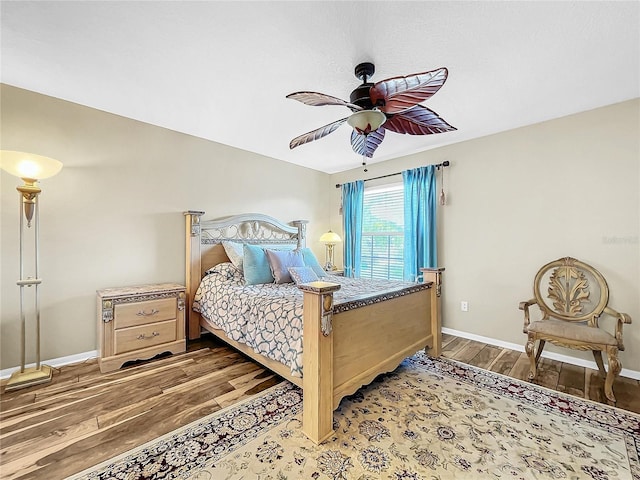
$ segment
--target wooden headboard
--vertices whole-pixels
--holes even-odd
[[[306,247],[306,220],[295,220],[288,225],[272,217],[261,214],[244,214],[204,221],[200,220],[205,212],[201,211],[188,211],[184,213],[186,220],[186,278],[185,282],[188,308],[186,313],[187,331],[189,340],[200,337],[200,315],[192,310],[194,296],[202,278],[207,270],[220,263],[230,261],[220,242],[228,240],[244,243],[272,245],[288,245],[292,244],[299,248]]]

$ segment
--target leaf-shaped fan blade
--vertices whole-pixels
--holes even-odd
[[[351,136],[351,142],[353,150],[358,154],[371,158],[377,148],[383,141],[385,134],[385,129],[381,127],[374,131],[373,131],[367,135],[357,133],[357,131],[353,129]]]
[[[388,118],[384,125],[385,128],[396,133],[415,135],[424,135],[440,133],[457,130],[456,128],[450,125],[445,121],[435,112],[421,105],[417,105],[412,108]]]
[[[333,132],[346,121],[348,117],[341,119],[297,137],[293,139],[290,143],[290,150],[300,145],[302,145],[321,138]]]
[[[406,76],[395,77],[378,82],[373,85],[370,90],[370,98],[373,105],[380,105],[380,109],[387,114],[393,114],[402,112],[414,106],[430,97],[438,91],[446,81],[448,73],[448,69],[443,67],[432,71]]]
[[[334,105],[345,106],[349,108],[353,111],[357,111],[362,110],[362,107],[332,96],[316,92],[302,91],[304,92],[297,92],[287,95],[286,98],[291,98],[307,105],[316,106]]]

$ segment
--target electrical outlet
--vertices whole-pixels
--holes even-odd
[[[461,301],[461,311],[466,312],[469,310],[469,303],[466,301]]]

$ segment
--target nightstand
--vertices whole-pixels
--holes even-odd
[[[327,273],[338,276],[344,276],[344,270],[340,269],[336,270],[328,270]]]
[[[108,372],[119,369],[127,361],[149,359],[163,352],[179,353],[186,351],[185,328],[185,286],[169,283],[105,289],[97,291],[97,300],[99,343],[99,363],[101,372]]]

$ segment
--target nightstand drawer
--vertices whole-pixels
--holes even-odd
[[[175,319],[177,312],[177,303],[175,298],[166,298],[162,299],[157,299],[140,302],[119,304],[115,306],[114,321],[114,328],[117,329]]]
[[[133,327],[118,329],[114,332],[114,354],[119,354],[152,346],[176,340],[176,319]]]

